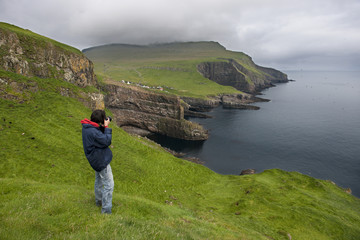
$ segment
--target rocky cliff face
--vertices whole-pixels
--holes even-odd
[[[221,85],[232,86],[237,89],[242,91],[249,92],[255,92],[255,85],[250,82],[246,80],[246,76],[241,72],[230,62],[204,62],[197,66],[199,72],[205,77]]]
[[[217,62],[206,62],[202,63],[197,66],[198,71],[205,77],[217,83],[222,85],[231,86],[241,91],[249,93],[255,93],[266,88],[273,86],[273,83],[288,82],[287,76],[279,71],[274,69],[261,67],[251,62],[252,67],[258,70],[258,72],[249,69],[237,61],[233,59],[221,59],[225,61]]]
[[[268,80],[269,80],[273,83],[284,83],[289,82],[287,75],[275,69],[263,67],[261,66],[255,65],[257,69],[258,69],[267,74],[266,76]]]
[[[37,39],[27,35],[8,30],[5,28],[0,28],[0,46],[1,50],[0,55],[0,68],[9,71],[28,76],[34,76],[44,78],[60,78],[77,85],[83,87],[90,85],[96,85],[97,83],[93,68],[92,62],[86,58],[83,54],[71,52],[54,45],[51,41],[45,41],[42,39]]]
[[[184,119],[184,107],[179,97],[155,93],[154,93],[134,87],[126,87],[119,83],[115,83],[111,84],[107,84],[106,87],[108,94],[105,99],[105,104],[113,113],[118,125],[126,129],[142,129],[147,131],[185,140],[205,140],[209,137],[207,131],[201,126]]]

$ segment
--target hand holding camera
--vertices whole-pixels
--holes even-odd
[[[104,126],[107,127],[112,120],[113,119],[109,116],[105,119],[104,124]]]

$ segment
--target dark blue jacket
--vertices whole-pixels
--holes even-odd
[[[99,172],[105,168],[112,160],[113,155],[109,147],[111,145],[112,135],[112,129],[106,127],[104,133],[96,126],[97,124],[88,120],[89,119],[85,119],[81,121],[83,127],[82,130],[82,136],[84,151],[87,158],[91,166],[94,170]]]

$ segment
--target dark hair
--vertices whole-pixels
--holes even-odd
[[[94,110],[91,116],[91,121],[99,124],[104,124],[104,121],[106,117],[106,114],[104,110]]]

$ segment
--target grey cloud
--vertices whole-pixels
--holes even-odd
[[[324,69],[332,69],[336,66],[342,69],[359,69],[360,39],[360,2],[356,0],[305,0],[301,1],[289,0],[221,0],[184,0],[180,1],[162,0],[143,1],[89,0],[81,0],[77,1],[67,0],[58,1],[40,0],[27,1],[23,0],[0,0],[0,21],[9,22],[82,49],[90,46],[115,43],[147,44],[157,42],[188,41],[209,40],[218,41],[230,50],[242,51],[250,55],[257,63],[282,69],[313,69],[317,67]]]

